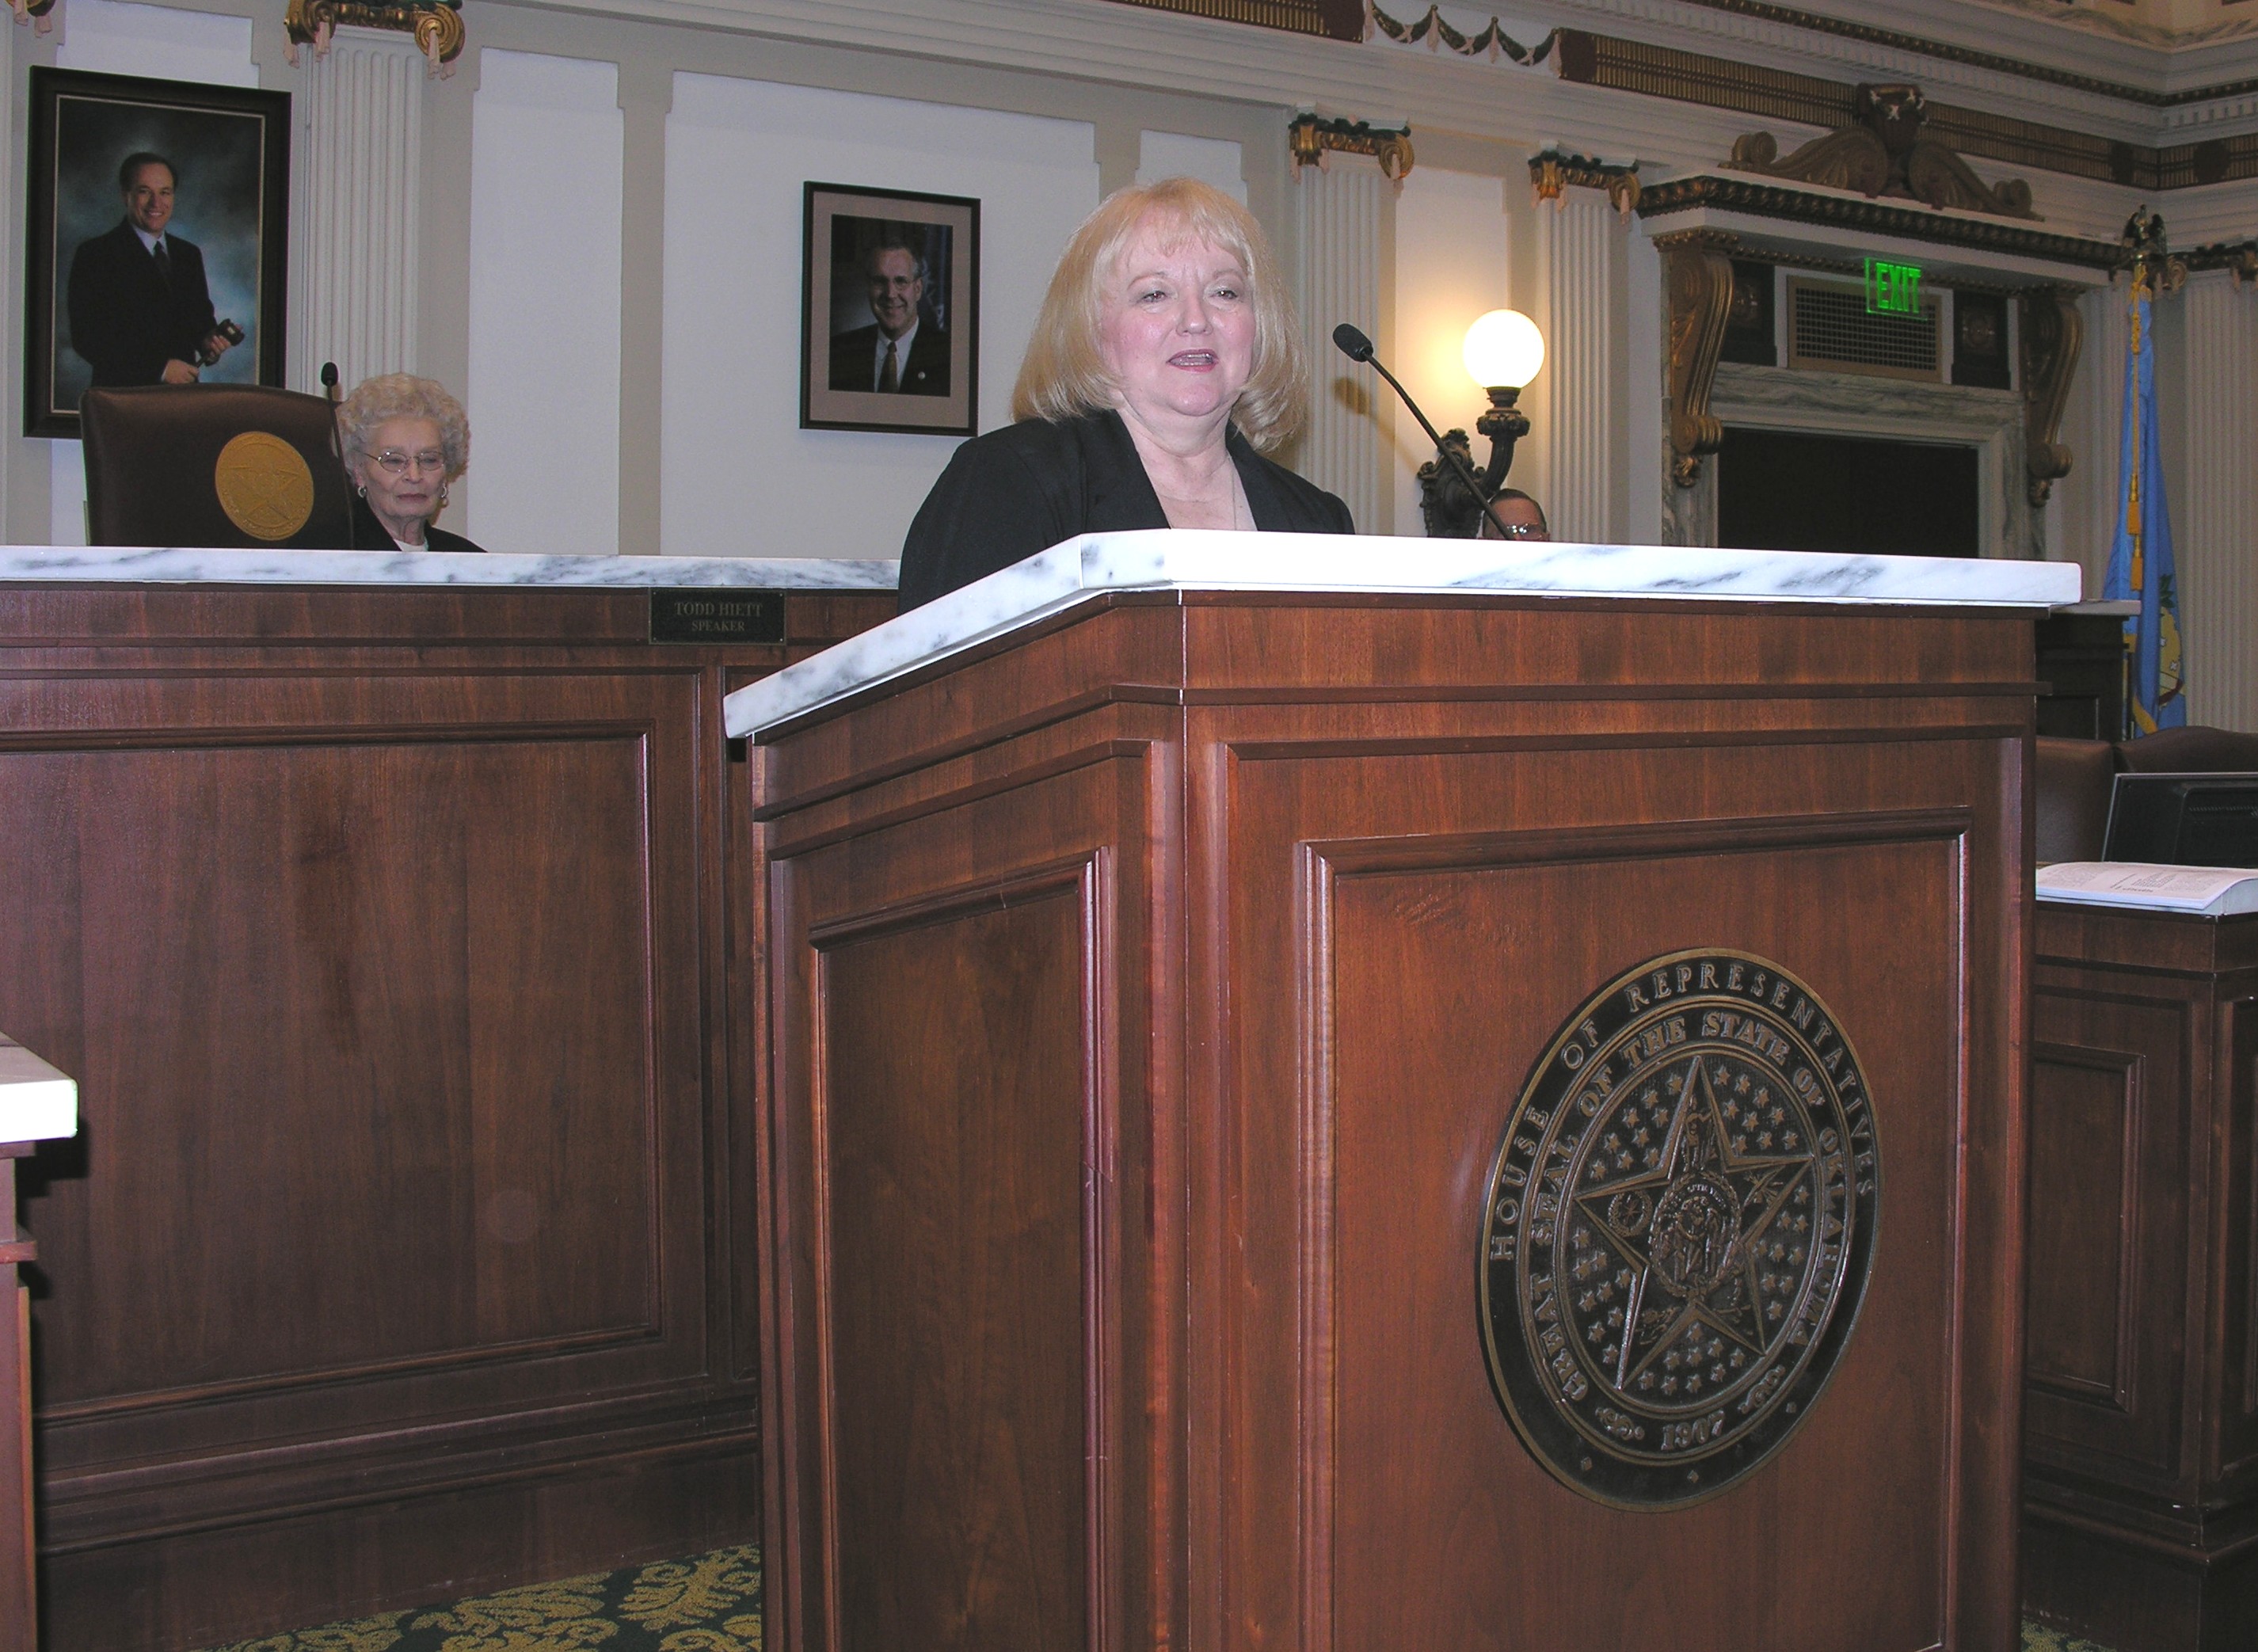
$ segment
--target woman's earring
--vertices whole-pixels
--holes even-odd
[[[357,486],[356,491],[359,497],[365,500],[367,495],[366,485],[363,484]]]
[[[449,503],[449,492],[448,484],[443,481],[438,495],[438,504],[443,508]]]

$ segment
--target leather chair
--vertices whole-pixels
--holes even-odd
[[[2106,741],[2039,736],[2034,743],[2035,855],[2041,862],[2098,861],[2101,856],[2116,768],[2116,748]]]
[[[2258,771],[2258,734],[2240,733],[2199,725],[2162,730],[2138,740],[2120,743],[2114,748],[2118,769],[2129,772],[2195,773]]]
[[[333,405],[327,399],[264,386],[196,385],[89,389],[81,401],[90,542],[95,544],[266,549],[346,549],[352,545],[351,494],[340,458]]]
[[[2258,734],[2191,725],[2121,743],[2040,736],[2034,743],[2035,854],[2039,861],[2094,861],[2101,857],[2115,774],[2121,772],[2191,773],[2258,772]]]

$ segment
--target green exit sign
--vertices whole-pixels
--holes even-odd
[[[1869,259],[1865,262],[1865,307],[1869,314],[1918,314],[1920,310],[1920,285],[1922,271],[1917,266]]]

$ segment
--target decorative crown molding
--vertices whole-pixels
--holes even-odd
[[[1972,250],[2025,257],[2102,271],[2120,268],[2123,249],[2116,243],[2047,232],[1995,217],[1970,216],[1842,195],[1823,195],[1743,177],[1697,174],[1643,187],[1637,214],[1643,221],[1701,208],[1837,227]]]
[[[1784,160],[1777,157],[1777,143],[1769,132],[1749,133],[1736,140],[1728,166],[1788,180],[1858,191],[1868,196],[1917,199],[1937,209],[1949,208],[2033,220],[2030,186],[2019,179],[1993,185],[1985,183],[1949,146],[1921,132],[1926,104],[1918,88],[1908,85],[1860,85],[1855,96],[1857,119],[1803,145]]]
[[[288,56],[291,64],[297,64],[299,46],[312,45],[316,60],[326,56],[336,27],[358,26],[409,33],[425,57],[433,75],[449,77],[467,41],[458,0],[291,0],[285,18]]]
[[[1554,201],[1557,208],[1565,209],[1565,190],[1571,186],[1601,189],[1626,220],[1638,205],[1642,189],[1637,161],[1626,165],[1606,162],[1549,148],[1530,157],[1528,165],[1535,202]]]
[[[1487,28],[1470,37],[1455,29],[1442,17],[1438,5],[1431,5],[1426,14],[1415,23],[1406,25],[1380,10],[1372,0],[1364,0],[1368,29],[1402,44],[1415,45],[1425,42],[1433,49],[1446,47],[1459,55],[1487,58],[1495,63],[1501,56],[1519,66],[1531,67],[1544,61],[1562,31],[1554,28],[1535,47],[1524,47],[1504,32],[1499,18],[1493,14]]]
[[[1117,4],[1338,39],[1354,40],[1362,37],[1361,0],[1116,0]]]
[[[1415,159],[1409,126],[1399,129],[1376,128],[1365,122],[1352,122],[1343,118],[1325,119],[1306,113],[1296,118],[1289,127],[1289,150],[1296,168],[1314,165],[1323,167],[1329,152],[1357,153],[1374,157],[1383,174],[1398,183],[1411,172]]]
[[[1829,129],[1836,135],[1864,120],[1861,104],[1871,88],[1614,37],[1563,30],[1555,53],[1563,80]],[[2258,132],[2161,148],[2119,141],[2088,132],[1928,100],[1917,87],[1907,89],[1921,99],[1926,134],[1964,154],[2138,188],[2162,190],[2258,177]],[[1769,170],[1772,160],[1751,154],[1746,164],[1753,170]]]
[[[1675,4],[1769,25],[1803,34],[1842,39],[1886,51],[1905,53],[1961,67],[2093,95],[2152,109],[2165,109],[2212,102],[2258,90],[2258,76],[2235,78],[2217,83],[2166,90],[1926,36],[1763,0],[1674,0]],[[2060,23],[2066,10],[2058,0],[1990,0],[2009,10]],[[2258,19],[2216,38],[2258,32]],[[1587,5],[1578,9],[1623,11],[1622,5]],[[2153,47],[2177,43],[2159,40],[2142,42]]]

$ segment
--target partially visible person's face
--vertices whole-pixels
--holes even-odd
[[[414,542],[422,539],[421,526],[438,512],[440,493],[445,483],[443,431],[437,421],[420,417],[398,417],[381,422],[370,435],[368,453],[358,461],[356,480],[366,489],[367,501],[373,512],[395,537]],[[384,462],[388,456],[406,461],[396,473]]]
[[[1509,531],[1507,536],[1523,541],[1549,541],[1551,536],[1541,511],[1534,501],[1526,498],[1507,498],[1495,500],[1495,514]],[[1496,523],[1485,525],[1485,536],[1498,537]]]
[[[870,308],[884,334],[890,338],[898,338],[914,322],[924,289],[913,256],[904,249],[891,248],[881,251],[870,263],[868,280]]]
[[[161,236],[172,215],[174,202],[174,180],[169,168],[160,163],[146,163],[136,169],[124,191],[126,216],[137,229],[152,236]]]
[[[1124,408],[1147,423],[1205,419],[1234,407],[1250,376],[1256,321],[1246,274],[1233,254],[1204,241],[1185,240],[1164,246],[1148,225],[1128,241],[1103,291],[1099,343],[1102,359]]]

